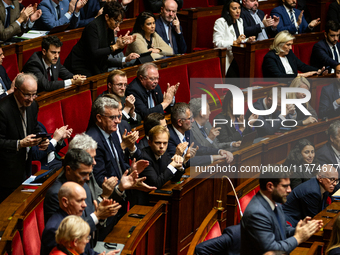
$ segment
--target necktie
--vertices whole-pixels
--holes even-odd
[[[207,135],[204,129],[204,127],[200,127],[202,128],[199,128],[201,132],[205,139],[206,137],[207,139]]]
[[[118,153],[116,149],[114,139],[117,138],[118,140],[118,137],[114,137],[114,136],[118,136],[117,135],[114,131],[110,136],[109,138],[111,146],[112,152],[113,150],[114,157],[116,161],[118,169],[120,173],[119,179],[121,177],[123,173],[121,168],[119,158]]]
[[[151,91],[148,91],[148,96],[149,94],[148,99],[148,107],[149,109],[154,107],[155,106],[153,98],[152,93]]]
[[[11,8],[9,5],[7,8],[6,6],[7,14],[7,15],[5,23],[5,28],[7,28],[10,24],[10,14]]]
[[[0,78],[0,83],[5,93],[7,90],[7,89],[1,77]]]
[[[339,63],[338,54],[337,56],[336,46],[333,46],[334,60]]]
[[[27,135],[27,129],[26,122],[27,124],[26,115],[26,107],[22,106],[19,110],[20,110],[22,123],[24,133],[24,137],[28,136]],[[26,159],[25,157],[26,161],[28,158],[28,154],[30,147],[26,147]]]
[[[183,155],[185,155],[188,149],[188,146],[190,145],[188,145],[185,150]],[[186,136],[184,136],[182,141],[184,142],[188,142],[187,141],[185,137]]]
[[[274,213],[278,221],[280,229],[281,235],[282,233],[282,238],[284,239],[285,237],[283,229],[280,218],[278,213],[277,206],[276,206],[274,210]]]
[[[47,73],[48,81],[51,81],[51,67],[48,67],[47,69]]]
[[[56,6],[58,21],[60,18],[60,6],[58,5]]]
[[[173,48],[172,33],[172,28],[171,24],[169,24],[168,33],[170,43],[171,47],[172,48]]]

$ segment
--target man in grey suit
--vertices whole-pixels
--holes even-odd
[[[204,115],[202,111],[202,102],[201,98],[194,98],[189,101],[190,109],[193,113],[194,121],[192,124],[191,133],[196,141],[197,141],[202,145],[219,149],[228,149],[232,147],[239,147],[242,141],[234,141],[226,143],[219,142],[218,138],[220,127],[213,127],[209,121],[210,112],[210,108],[208,102],[206,105],[206,112]]]
[[[241,255],[261,255],[268,251],[284,251],[288,253],[292,252],[298,245],[307,240],[322,227],[322,220],[313,220],[309,217],[299,221],[295,229],[286,223],[284,214],[281,204],[286,202],[288,194],[291,192],[289,175],[283,172],[277,171],[281,166],[276,165],[264,166],[269,171],[262,173],[259,180],[260,186],[260,190],[252,199],[247,206],[241,221]]]

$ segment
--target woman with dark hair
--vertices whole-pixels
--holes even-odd
[[[283,164],[284,166],[288,166],[291,170],[293,174],[291,180],[290,178],[291,184],[290,182],[291,189],[293,189],[303,182],[307,181],[314,176],[312,174],[319,165],[315,156],[315,148],[313,144],[307,139],[300,139],[294,147],[290,152],[286,160]],[[314,171],[311,170],[314,168]]]
[[[152,13],[148,12],[142,12],[136,19],[132,33],[136,38],[135,42],[134,42],[127,47],[126,54],[127,55],[133,52],[140,54],[145,52],[152,51],[151,56],[155,59],[159,58],[165,55],[173,55],[173,50],[155,31],[156,26],[155,21],[155,17]]]
[[[221,18],[217,19],[214,26],[213,41],[215,47],[227,48],[226,61],[226,77],[239,77],[239,70],[237,64],[235,60],[233,60],[232,45],[234,45],[246,42],[250,42],[255,40],[254,36],[247,38],[244,34],[243,21],[240,17],[241,9],[240,1],[234,0],[229,0],[224,6],[222,12]]]
[[[124,11],[120,3],[114,1],[110,2],[106,2],[103,9],[103,14],[98,17],[88,24],[85,28],[80,39],[66,59],[64,65],[70,72],[85,75],[88,77],[102,73],[107,72],[109,67],[108,60],[109,55],[115,55],[121,52],[126,46],[134,41],[135,37],[127,34],[119,37],[115,41],[115,30],[118,30],[120,25],[123,21]],[[132,56],[126,56],[126,62],[128,62]]]
[[[337,217],[333,225],[332,231],[329,243],[326,250],[325,255],[340,255],[340,216],[337,216]]]
[[[220,127],[220,133],[218,137],[217,137],[219,141],[224,143],[229,142],[233,142],[232,145],[234,147],[240,147],[243,135],[253,132],[255,128],[251,128],[248,124],[248,120],[252,124],[254,120],[255,120],[259,117],[253,113],[246,122],[243,115],[233,115],[233,98],[232,94],[229,89],[224,98],[222,108],[222,112],[217,115],[214,120],[220,119],[229,121],[225,124],[216,124],[215,127]],[[237,124],[244,121],[245,125]]]

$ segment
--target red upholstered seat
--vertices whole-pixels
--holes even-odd
[[[39,202],[39,203],[34,210],[34,211],[36,214],[37,222],[39,233],[40,239],[42,236],[42,234],[45,226],[44,221],[44,217],[43,204],[44,200],[43,200]]]
[[[321,92],[323,87],[327,85],[330,85],[328,84],[323,84],[325,85],[320,85],[316,87],[316,97],[315,106],[314,108],[317,113],[318,115],[319,113],[319,107]]]
[[[216,237],[221,236],[222,234],[219,222],[217,220],[216,222],[210,230],[206,237],[205,237],[204,241],[209,240]]]
[[[6,56],[3,62],[3,66],[5,69],[10,79],[13,80],[19,72],[17,59],[17,55],[15,54],[11,54]]]
[[[23,50],[23,54],[22,57],[23,61],[22,63],[24,67],[25,64],[28,60],[33,54],[35,52],[40,51],[42,50],[41,46],[33,49],[32,49],[24,51]]]
[[[239,200],[242,212],[243,214],[247,206],[253,197],[253,195],[254,197],[259,190],[260,188],[258,185],[256,188],[252,190],[247,194],[244,196]],[[237,223],[239,223],[241,219],[240,218],[240,214],[238,209],[237,219]]]
[[[32,175],[33,175],[39,171],[41,170],[41,162],[39,161],[32,161]]]
[[[68,98],[61,100],[61,106],[63,115],[64,123],[70,127],[68,128],[73,128],[72,136],[86,131],[90,116],[92,104],[90,89],[86,91],[78,94]]]
[[[23,243],[24,251],[25,255],[35,255],[40,254],[40,252],[41,242],[38,228],[36,215],[35,211],[33,211],[24,219],[23,228],[23,235],[22,233],[23,239]]]
[[[197,31],[199,31],[197,34],[196,40],[196,44],[194,50],[194,51],[206,49],[210,49],[214,48],[213,41],[213,29],[215,21],[219,18],[220,18],[220,15],[216,15],[214,16],[198,17],[197,20]],[[186,2],[187,1],[184,1],[184,6]]]
[[[209,1],[207,0],[187,0],[183,1],[183,9],[187,8],[202,7],[209,7],[210,5],[209,6]]]
[[[296,50],[295,50],[297,47],[298,51],[298,56],[301,61],[308,65],[310,65],[310,59],[312,51],[313,45],[314,47],[315,42],[311,42],[307,43],[299,44],[295,45],[294,54]]]
[[[269,9],[261,9],[263,12],[269,16],[271,12],[272,9],[271,8]]]
[[[62,47],[61,46],[60,56],[60,60],[62,65],[63,65],[65,60],[70,53],[72,49],[77,43],[80,40],[78,39],[72,39],[74,40],[64,41]]]
[[[15,231],[17,232],[15,233],[12,241],[12,255],[24,255],[24,253],[22,239],[21,239],[19,231]]]
[[[269,52],[269,49],[262,49],[260,50],[256,50],[255,53],[255,67],[254,71],[255,71],[254,77],[257,78],[261,78],[263,77],[262,68],[263,59],[265,55]]]
[[[176,102],[184,102],[188,103],[190,100],[190,92],[188,74],[187,67],[185,66],[178,66],[174,67],[165,69],[160,69],[159,72],[159,78],[160,76],[159,84],[163,92],[166,91],[168,82],[170,85],[174,85],[178,82],[180,82],[180,85],[176,94]]]
[[[97,96],[101,95],[103,92],[107,90],[107,86],[105,85],[103,86],[101,86],[97,88]]]

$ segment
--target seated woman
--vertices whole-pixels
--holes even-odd
[[[332,20],[339,24],[340,24],[340,0],[336,0],[336,1],[331,3],[329,6],[327,14],[327,21]]]
[[[329,243],[328,244],[325,254],[326,255],[340,255],[340,216],[338,215],[333,225],[333,227]]]
[[[126,52],[126,56],[133,52],[140,54],[150,51],[152,52],[151,55],[154,60],[160,58],[165,55],[173,55],[173,49],[167,44],[164,41],[155,31],[156,24],[155,23],[155,17],[152,13],[146,12],[142,12],[136,19],[132,32],[136,39],[133,43],[128,46]]]
[[[88,77],[106,72],[108,72],[109,65],[108,59],[110,54],[115,55],[121,53],[125,46],[131,43],[135,40],[135,37],[127,35],[121,36],[116,40],[114,31],[118,29],[120,25],[123,21],[124,11],[120,3],[114,1],[110,2],[106,2],[103,10],[103,14],[95,19],[86,26],[79,41],[74,47],[66,59],[64,65],[68,70],[74,73],[85,75]],[[129,62],[136,55],[126,56],[125,62]]]
[[[296,120],[298,126],[306,125],[317,122],[318,121],[318,117],[316,112],[312,107],[309,102],[303,104],[306,109],[312,114],[311,116],[307,116],[304,114],[302,112],[299,108],[295,108],[295,110],[294,114],[289,114],[289,117],[285,117],[287,118]],[[306,78],[299,76],[294,79],[291,84],[290,87],[299,88],[310,90],[310,84],[308,80]],[[304,98],[307,96],[303,93],[288,93],[288,97],[286,98],[293,99],[299,99]]]
[[[315,148],[313,144],[307,139],[300,139],[294,147],[290,152],[287,158],[283,164],[284,166],[288,166],[291,170],[292,174],[290,181],[291,181],[290,185],[292,190],[293,189],[303,182],[307,181],[314,176],[312,172],[316,172],[316,169],[319,165],[315,156]]]
[[[227,48],[226,61],[226,68],[225,72],[227,77],[239,77],[239,70],[236,62],[233,58],[232,45],[243,43],[247,41],[254,41],[256,37],[249,37],[248,40],[244,34],[243,21],[240,17],[241,9],[240,1],[235,0],[231,0],[224,4],[221,17],[215,21],[213,37],[213,42],[215,47],[220,47]]]
[[[286,30],[282,31],[276,35],[272,45],[270,46],[270,50],[265,56],[263,60],[262,68],[263,76],[266,77],[294,78],[298,76],[307,77],[317,74],[321,74],[324,68],[319,70],[316,68],[305,64],[295,56],[291,49],[292,49],[293,41],[296,38]],[[303,72],[298,74],[298,71]]]
[[[255,120],[259,117],[253,113],[246,122],[245,120],[245,126],[243,125],[235,124],[235,122],[244,122],[244,115],[236,116],[233,115],[233,98],[232,94],[229,89],[224,98],[222,108],[222,112],[217,115],[213,120],[221,119],[229,121],[227,124],[216,124],[215,127],[220,127],[220,133],[218,137],[217,137],[219,141],[224,143],[231,142],[233,147],[240,147],[243,135],[244,135],[252,132],[256,130],[248,125],[248,120],[251,125],[254,122],[251,120]],[[232,121],[232,125],[230,124]]]

